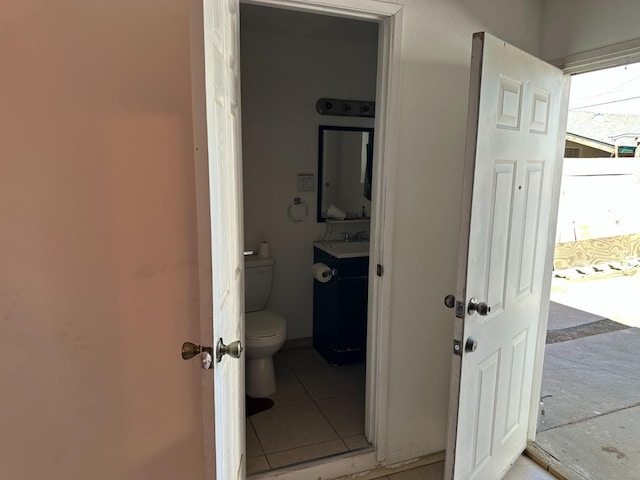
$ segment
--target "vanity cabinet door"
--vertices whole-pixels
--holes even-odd
[[[345,352],[351,351],[350,356],[356,361],[364,358],[366,343],[368,278],[365,276],[339,278],[339,318],[336,324],[336,337],[334,340],[334,347]]]
[[[314,280],[313,299],[313,346],[332,366],[365,360],[367,328],[368,257],[360,257],[341,259],[332,256],[314,247],[314,262],[323,262],[338,272],[329,282],[324,283]]]

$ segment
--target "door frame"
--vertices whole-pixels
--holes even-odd
[[[399,108],[403,6],[371,0],[238,0],[242,3],[371,21],[379,22],[375,131],[380,133],[374,136],[374,193],[371,214],[371,224],[369,282],[365,424],[365,434],[373,446],[373,451],[356,452],[333,459],[322,460],[278,471],[278,479],[328,477],[371,469],[383,462],[386,458],[387,418],[382,414],[387,411],[388,399],[391,275],[391,263],[393,216],[395,208],[398,147],[399,143]],[[213,339],[211,299],[212,295],[211,270],[211,247],[206,127],[202,0],[190,0],[190,25],[193,126],[200,310],[201,342],[208,345]],[[215,415],[213,403],[213,375],[202,374],[202,406],[205,479],[215,479]],[[385,266],[384,276],[377,276],[377,265]],[[253,478],[271,478],[272,473],[266,472]]]
[[[476,156],[476,140],[479,127],[481,83],[482,58],[472,58],[470,64],[470,77],[468,111],[465,143],[462,204],[460,219],[460,239],[457,262],[457,282],[455,292],[455,306],[453,314],[453,339],[464,342],[463,336],[466,316],[461,313],[466,309],[467,295],[467,258],[469,250]],[[540,390],[540,376],[544,354],[549,298],[544,292],[550,289],[558,209],[564,145],[564,135],[556,140],[555,155],[557,159],[551,175],[551,202],[547,227],[548,233],[543,253],[544,257],[538,328],[536,335],[535,352],[533,360],[532,389],[529,401],[529,416],[527,420],[527,442],[530,442],[532,417],[537,419]],[[464,353],[452,353],[446,444],[445,478],[454,478],[454,466],[457,444],[462,364]],[[567,83],[570,77],[565,71],[559,105],[568,105],[569,89]],[[559,127],[566,127],[567,108],[559,112]],[[472,55],[485,55],[480,50],[476,51],[478,39],[474,34]]]
[[[571,55],[547,62],[564,71],[565,75],[574,75],[640,62],[640,38]],[[548,326],[548,315],[550,299],[548,294],[541,306],[536,356],[534,366],[532,391],[528,432],[528,450],[532,456],[539,457],[539,453],[537,449],[530,446],[535,443],[537,433],[542,379],[543,374],[545,345]],[[558,203],[555,207],[554,221],[555,225],[550,234],[546,249],[546,260],[548,265],[552,265],[555,251],[555,238],[557,225]],[[550,292],[551,284],[551,275],[545,275],[544,291]],[[560,169],[557,173],[559,177],[556,182],[561,189],[562,167],[564,156],[563,152],[561,156]],[[565,118],[568,114],[568,107],[566,112],[560,112]],[[566,125],[566,118],[561,119]]]

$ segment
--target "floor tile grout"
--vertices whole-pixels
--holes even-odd
[[[364,389],[359,388],[354,392],[346,393],[320,398],[315,398],[306,386],[299,375],[310,371],[337,368],[339,367],[327,365],[318,367],[307,368],[295,371],[285,357],[281,355],[279,358],[289,370],[287,374],[291,373],[309,399],[309,401],[294,402],[290,404],[278,406],[274,405],[271,409],[279,409],[309,403],[313,403],[314,406],[336,436],[335,439],[319,442],[307,445],[302,445],[287,449],[267,453],[259,434],[252,421],[248,418],[250,424],[257,438],[270,471],[274,469],[269,460],[269,455],[296,450],[298,448],[318,446],[333,441],[338,440],[344,449],[344,454],[352,451],[345,442],[345,438],[360,435],[365,436],[363,432],[342,436],[336,429],[320,406],[318,402],[329,399],[334,399],[364,393]],[[304,347],[292,350],[309,350],[315,352],[314,347]],[[315,460],[311,458],[305,461]]]
[[[262,442],[249,416],[246,420],[250,427],[253,431],[257,439],[259,444],[262,451],[262,456],[265,456],[266,459],[266,454],[263,443]],[[245,436],[245,444],[246,442],[246,434]]]

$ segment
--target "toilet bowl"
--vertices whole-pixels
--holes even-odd
[[[286,323],[283,317],[270,311],[262,310],[255,312],[247,313],[245,317],[245,356],[246,391],[247,395],[256,398],[269,396],[276,391],[276,384],[273,360],[273,356],[284,344],[287,334]]]
[[[262,258],[253,255],[245,257],[245,384],[246,394],[251,397],[258,398],[269,396],[276,391],[276,383],[273,362],[273,356],[284,344],[287,334],[287,327],[285,319],[281,315],[264,309],[270,294],[272,282],[273,268],[276,261],[272,258]]]

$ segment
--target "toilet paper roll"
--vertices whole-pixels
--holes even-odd
[[[269,258],[270,254],[270,247],[268,242],[264,241],[262,241],[259,246],[258,251],[258,256],[261,258]]]
[[[332,278],[332,269],[324,263],[315,263],[312,267],[312,272],[315,279],[322,283],[328,283]]]

